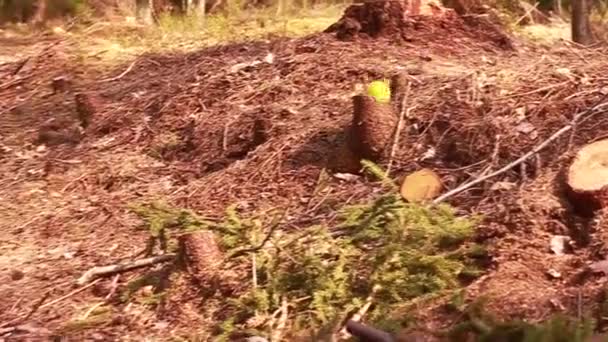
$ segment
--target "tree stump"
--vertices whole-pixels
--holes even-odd
[[[423,169],[412,173],[405,178],[402,184],[400,191],[403,198],[409,202],[422,202],[430,200],[434,198],[440,194],[442,187],[441,178],[433,171],[429,169]]]
[[[573,162],[568,170],[567,179],[567,183],[569,190],[569,197],[574,207],[583,209],[583,214],[592,214],[597,210],[606,207],[608,203],[608,139],[601,140],[585,146],[578,151]]]
[[[353,105],[354,107],[352,124],[348,138],[349,146],[354,155],[361,159],[367,159],[374,162],[380,162],[389,156],[392,139],[394,130],[397,124],[397,119],[393,112],[392,104],[388,103],[377,103],[374,98],[362,95],[353,96]]]
[[[184,247],[184,252],[186,257],[186,261],[191,274],[199,286],[213,290],[217,288],[220,279],[221,265],[223,258],[223,254],[218,245],[214,233],[210,231],[201,231],[183,235],[180,239]]]

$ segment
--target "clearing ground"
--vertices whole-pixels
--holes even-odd
[[[136,270],[82,284],[75,281],[91,268],[144,257],[151,236],[132,206],[161,200],[176,208],[188,208],[209,220],[221,220],[228,206],[235,205],[241,213],[264,213],[288,209],[279,229],[293,231],[336,220],[336,210],[345,204],[369,201],[384,191],[380,183],[357,173],[361,166],[348,155],[345,128],[351,124],[356,84],[403,73],[412,86],[406,102],[409,110],[399,147],[392,161],[391,177],[397,179],[424,167],[438,172],[446,190],[509,164],[570,123],[575,114],[594,106],[596,113],[606,107],[607,80],[606,47],[581,48],[563,40],[546,47],[527,42],[451,13],[410,17],[407,26],[384,30],[378,35],[345,25],[297,38],[275,37],[253,41],[189,48],[190,52],[140,52],[111,68],[100,68],[105,42],[84,55],[79,35],[0,36],[0,297],[0,339],[31,341],[58,335],[73,340],[208,340],[217,333],[213,328],[223,302],[205,297],[186,272],[177,272],[125,299],[124,293],[146,270]],[[545,320],[556,312],[593,314],[602,321],[603,276],[586,272],[587,264],[607,257],[603,217],[583,217],[565,198],[562,173],[580,146],[605,137],[608,127],[605,113],[583,122],[519,166],[446,199],[463,214],[483,214],[474,239],[487,247],[490,258],[482,275],[467,284],[464,301],[487,296],[486,309],[502,319],[523,318],[533,322]],[[460,318],[442,307],[448,299],[439,296],[414,310],[418,329],[439,330],[450,326]],[[569,241],[564,252],[550,248],[557,235]],[[252,281],[246,272],[241,285]],[[157,273],[168,271],[158,264]]]

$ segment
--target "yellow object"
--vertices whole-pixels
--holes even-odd
[[[391,95],[389,83],[386,79],[382,81],[373,81],[368,85],[367,90],[368,96],[374,97],[377,102],[382,103],[389,103],[390,101]]]
[[[434,198],[441,192],[442,186],[441,178],[434,171],[425,168],[412,173],[405,178],[402,184],[400,191],[403,198],[410,202],[424,202]]]

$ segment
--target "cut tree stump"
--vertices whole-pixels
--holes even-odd
[[[220,279],[221,265],[224,258],[223,254],[219,247],[214,233],[210,231],[200,231],[188,234],[179,237],[183,245],[187,264],[191,274],[200,286],[213,289],[217,286]]]
[[[397,118],[393,111],[392,103],[377,103],[374,98],[362,95],[353,96],[353,121],[348,139],[349,147],[355,156],[361,159],[366,159],[375,162],[381,161],[388,157],[393,134],[397,124]]]
[[[429,169],[422,169],[412,173],[405,178],[402,184],[400,192],[403,198],[409,202],[414,202],[414,203],[427,201],[432,199],[439,195],[442,188],[441,178],[433,171]]]
[[[567,179],[570,200],[575,207],[582,209],[582,213],[590,215],[597,210],[606,207],[608,203],[608,139],[595,142],[585,146],[578,151],[573,162],[568,170]]]

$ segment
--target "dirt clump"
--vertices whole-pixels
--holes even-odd
[[[405,17],[407,10],[406,2],[402,1],[374,1],[361,4],[356,4],[351,6],[346,9],[343,16],[339,21],[328,28],[325,32],[336,32],[338,39],[350,39],[360,34],[364,34],[374,38],[385,35],[391,35],[400,34],[402,26],[405,24]]]
[[[445,9],[436,4],[427,4],[435,10],[430,13],[420,14],[416,10],[412,10],[406,1],[373,1],[360,4],[353,4],[346,9],[341,19],[326,29],[326,33],[334,33],[339,40],[352,40],[360,37],[377,38],[385,38],[397,41],[414,42],[429,40],[434,41],[444,40],[452,43],[456,39],[464,38],[489,43],[496,48],[507,50],[513,50],[514,46],[509,36],[504,33],[498,20],[490,20],[477,15],[470,16],[471,9],[457,5],[458,10]]]

